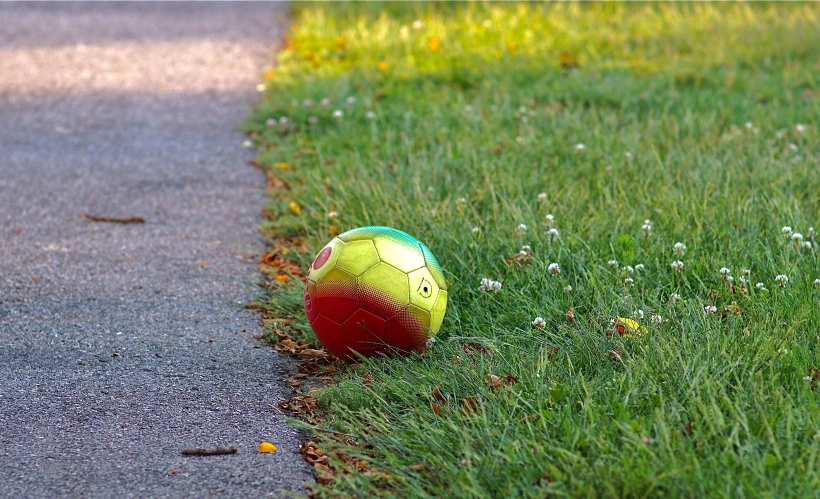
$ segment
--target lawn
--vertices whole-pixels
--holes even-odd
[[[371,359],[336,376],[336,382],[312,394],[325,412],[314,423],[320,436],[335,478],[319,466],[316,496],[581,497],[817,497],[820,481],[820,239],[812,227],[820,227],[820,4],[312,4],[295,5],[292,29],[260,88],[262,99],[245,125],[259,151],[257,162],[269,172],[271,195],[264,227],[282,257],[296,261],[289,274],[269,282],[268,315],[293,320],[285,332],[306,343],[315,340],[303,312],[300,273],[333,235],[363,225],[389,225],[418,237],[433,251],[445,270],[451,296],[442,329],[424,355]],[[500,291],[480,290],[483,278],[501,282]]]

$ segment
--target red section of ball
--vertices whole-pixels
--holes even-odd
[[[401,351],[406,352],[415,351],[420,352],[424,350],[428,336],[428,331],[424,324],[410,311],[409,307],[387,321],[385,329],[385,343]]]
[[[357,286],[355,282],[345,281],[333,281],[329,282],[324,282],[316,286],[316,290],[314,304],[318,309],[319,313],[338,323],[342,323],[356,311],[359,307],[359,302],[357,294]]]
[[[314,261],[312,267],[316,270],[320,269],[328,260],[332,252],[332,247],[328,246],[323,249],[317,256]]]
[[[337,357],[345,359],[352,357],[349,348],[351,343],[342,325],[335,322],[320,314],[319,313],[310,323],[318,339],[325,348]]]
[[[384,348],[383,336],[384,337],[385,320],[364,309],[358,308],[343,324],[348,337],[351,341],[350,347],[362,353],[368,349],[379,349]]]
[[[313,282],[306,280],[304,294],[304,308],[308,320],[312,322],[318,314],[318,307],[315,302],[316,286]]]

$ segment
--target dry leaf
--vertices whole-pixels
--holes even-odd
[[[574,307],[571,307],[566,313],[566,321],[571,324],[575,322],[575,320]]]
[[[445,403],[447,402],[447,399],[442,395],[440,391],[442,384],[443,383],[439,383],[433,390],[432,393],[432,397],[436,400],[440,402]]]
[[[462,407],[465,413],[469,415],[474,414],[478,411],[479,403],[475,397],[469,397],[464,399],[462,403]]]
[[[327,357],[330,355],[324,350],[320,350],[308,348],[304,348],[298,353],[298,357],[305,360],[319,358]]]
[[[441,406],[437,404],[433,403],[431,403],[431,407],[433,411],[437,416],[441,417]]]
[[[468,354],[473,355],[477,353],[488,355],[492,352],[486,347],[477,343],[463,343],[463,351]]]

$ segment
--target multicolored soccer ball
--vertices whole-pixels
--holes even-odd
[[[317,337],[325,348],[339,358],[351,360],[357,358],[355,352],[367,357],[381,353],[423,351],[428,339],[439,331],[445,312],[447,301],[446,283],[441,267],[427,246],[408,234],[390,227],[368,226],[348,231],[334,238],[319,252],[308,271],[304,295],[304,306],[307,317]]]

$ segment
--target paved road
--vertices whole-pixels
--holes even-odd
[[[256,228],[264,201],[262,174],[246,164],[252,156],[236,128],[253,102],[257,79],[282,33],[284,8],[270,4],[0,4],[0,497],[257,497],[301,490],[311,474],[298,453],[299,436],[272,408],[287,395],[280,382],[285,366],[271,349],[259,348],[252,336],[259,332],[258,317],[236,305],[252,298],[255,267],[249,255],[260,253],[263,244]],[[238,445],[239,455],[196,458],[180,457],[181,448]],[[83,211],[93,215],[146,218],[144,226],[91,222],[78,216]],[[257,454],[256,445],[263,440],[273,441],[281,450],[274,454]]]

